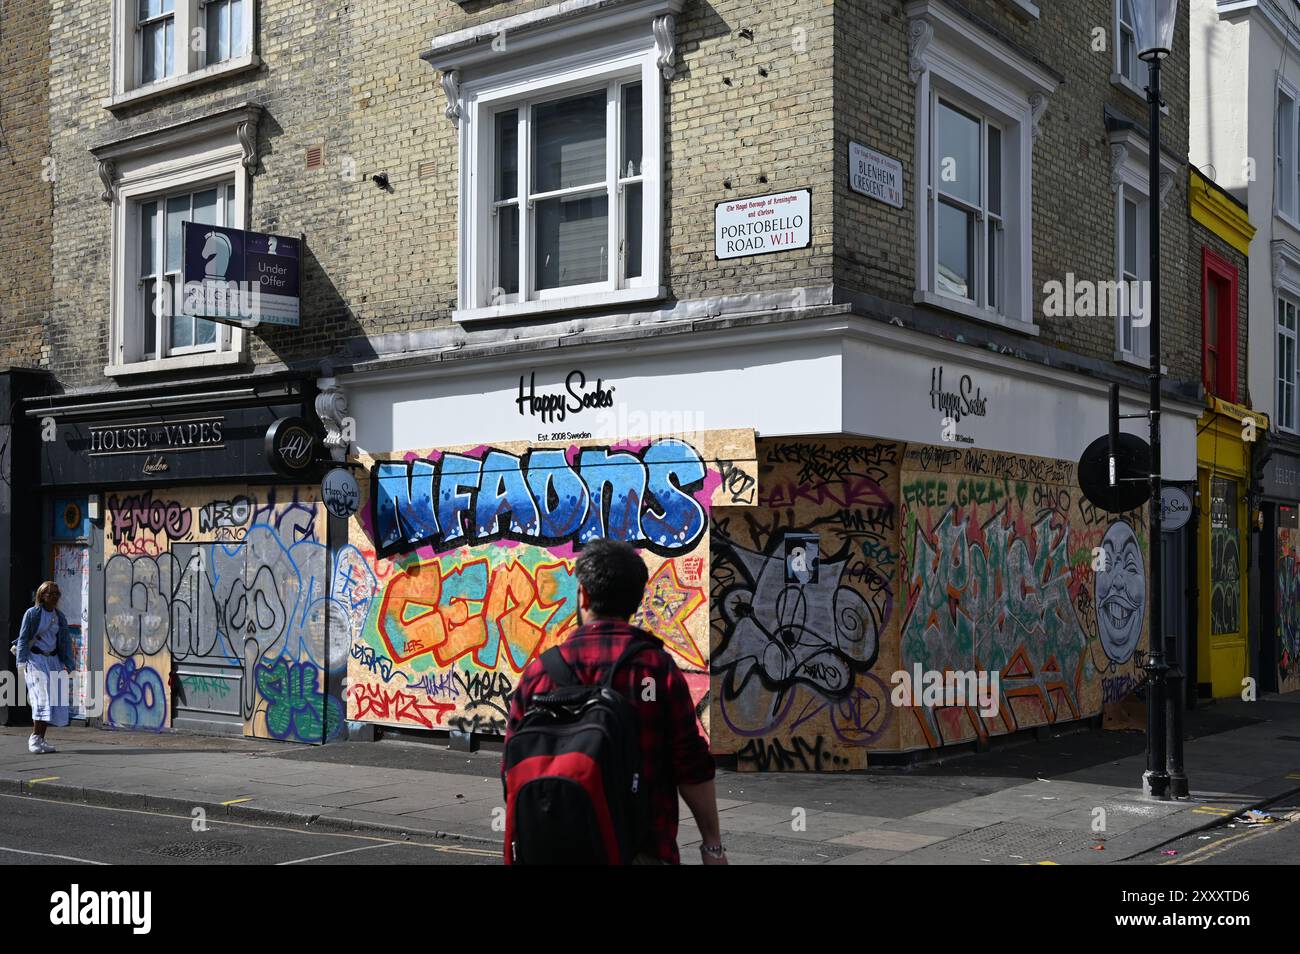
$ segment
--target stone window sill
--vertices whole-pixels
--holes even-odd
[[[164,80],[144,85],[112,96],[101,101],[104,109],[117,110],[182,90],[257,69],[261,64],[260,58],[252,52],[240,57],[205,67],[199,70],[170,77]]]
[[[1002,327],[1026,335],[1037,336],[1041,333],[1039,327],[1031,322],[1010,318],[992,309],[982,308],[971,303],[952,298],[932,292],[919,290],[914,293],[914,303],[921,304],[960,315],[977,321]]]
[[[105,376],[113,378],[162,373],[181,370],[198,370],[217,367],[225,367],[248,363],[245,356],[235,351],[225,351],[190,354],[105,366],[104,371]]]

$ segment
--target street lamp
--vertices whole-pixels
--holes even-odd
[[[1161,479],[1162,461],[1160,439],[1161,377],[1159,295],[1160,208],[1158,199],[1160,180],[1160,120],[1161,116],[1160,71],[1163,60],[1171,53],[1179,0],[1133,0],[1138,57],[1148,64],[1149,142],[1148,206],[1149,210],[1149,294],[1147,302],[1150,333],[1150,411],[1149,415],[1151,458],[1150,541],[1151,591],[1147,661],[1143,667],[1148,675],[1147,766],[1143,776],[1143,793],[1166,800],[1170,795],[1171,775],[1166,766],[1167,753],[1165,695],[1168,666],[1164,653]],[[1181,731],[1176,746],[1181,764]],[[1182,795],[1186,795],[1186,779],[1182,778]]]

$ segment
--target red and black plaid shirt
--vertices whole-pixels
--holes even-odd
[[[676,841],[678,826],[678,784],[694,784],[714,778],[714,764],[705,738],[700,734],[687,683],[668,653],[659,647],[638,652],[616,675],[612,686],[637,708],[642,760],[641,778],[649,780],[650,830],[640,852],[673,864],[680,861]],[[635,635],[649,635],[625,622],[594,621],[579,628],[560,648],[561,655],[584,685],[600,681]],[[533,695],[555,689],[539,658],[534,660],[525,670],[512,697],[506,732],[506,741],[517,728]],[[654,679],[655,701],[642,701],[643,678]]]

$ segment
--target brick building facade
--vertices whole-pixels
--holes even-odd
[[[43,362],[60,391],[26,407],[58,429],[42,454],[47,560],[81,567],[87,659],[109,672],[107,725],[198,728],[315,742],[381,728],[496,735],[508,688],[534,653],[571,632],[572,558],[589,533],[619,534],[644,546],[655,577],[640,619],[675,651],[717,752],[753,767],[857,768],[869,755],[970,742],[1032,726],[1088,718],[1133,687],[1146,588],[1144,515],[1106,518],[1080,498],[1074,462],[1105,426],[1107,382],[1121,383],[1127,412],[1144,405],[1143,323],[1095,311],[1107,285],[1143,279],[1147,195],[1162,203],[1166,476],[1195,479],[1201,344],[1186,175],[1188,65],[1176,54],[1166,69],[1161,183],[1148,187],[1143,81],[1117,6],[1104,0],[1037,6],[1024,0],[798,0],[779,9],[747,0],[647,0],[306,7],[288,0],[122,5],[108,18],[90,0],[53,0],[50,48],[49,149],[57,165],[52,238],[53,310]],[[153,290],[178,286],[181,220],[301,239],[301,326],[209,324],[151,310]],[[887,706],[889,674],[913,667],[1000,671],[1011,685],[996,717],[960,707]],[[948,626],[927,601],[960,586],[938,553],[948,547],[1038,581],[1030,598],[1002,575],[968,586]],[[1091,548],[1130,554],[1125,574],[1093,572]],[[355,471],[356,488],[321,492],[320,475],[332,463]],[[317,459],[294,467],[294,427],[314,433]],[[565,486],[586,509],[561,520]],[[59,527],[70,502],[89,519]],[[963,618],[988,645],[973,650]]]

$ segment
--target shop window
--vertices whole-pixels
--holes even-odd
[[[1212,634],[1236,633],[1240,632],[1241,576],[1240,534],[1238,523],[1238,486],[1236,481],[1212,476],[1210,489],[1211,547],[1211,612]]]
[[[115,0],[113,7],[113,62],[112,95],[107,105],[111,107],[154,95],[215,75],[259,65],[254,53],[254,0]]]
[[[1203,382],[1207,393],[1232,402],[1237,401],[1237,296],[1237,270],[1227,260],[1208,249],[1204,249],[1202,278],[1203,358]]]
[[[1278,508],[1278,527],[1294,529],[1300,528],[1300,512],[1294,507],[1280,505]]]
[[[1277,391],[1276,412],[1278,427],[1290,431],[1296,431],[1297,305],[1291,298],[1279,297],[1277,301],[1277,345],[1276,349],[1277,363]]]
[[[939,0],[913,0],[905,6],[911,38],[910,77],[916,84],[917,145],[916,266],[915,302],[1037,335],[1032,277],[1032,146],[1049,97],[1058,84],[1056,78]]]

